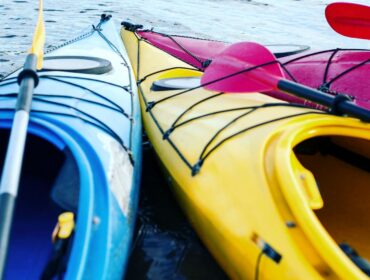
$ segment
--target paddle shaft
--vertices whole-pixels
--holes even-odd
[[[3,279],[5,267],[12,221],[15,203],[18,191],[21,170],[28,124],[34,87],[35,87],[37,77],[36,72],[37,56],[33,54],[29,54],[26,59],[24,69],[19,76],[20,88],[16,106],[16,110],[8,145],[0,186],[0,279]]]
[[[358,118],[366,122],[370,122],[370,111],[357,105],[351,101],[342,99],[337,102],[335,100],[336,97],[314,89],[286,80],[280,80],[277,84],[278,89],[283,91],[294,95],[298,97],[306,99],[325,106],[341,114],[347,114]],[[335,108],[332,107],[335,106]]]

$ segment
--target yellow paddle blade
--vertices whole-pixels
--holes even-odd
[[[39,0],[39,8],[38,19],[33,39],[32,46],[29,52],[36,55],[37,57],[37,68],[39,71],[42,67],[43,61],[43,50],[45,42],[45,29],[43,17],[43,4],[42,0]]]

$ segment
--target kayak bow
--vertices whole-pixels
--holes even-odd
[[[88,32],[55,48],[45,56],[43,68],[38,72],[39,84],[34,94],[27,139],[19,197],[17,202],[9,246],[9,254],[5,274],[6,279],[63,277],[67,279],[122,279],[126,266],[135,222],[141,166],[141,124],[136,85],[128,57],[110,16],[103,15],[100,22]],[[18,71],[0,82],[0,138],[1,144],[0,154],[2,159],[14,113],[14,107],[18,89],[17,80]]]

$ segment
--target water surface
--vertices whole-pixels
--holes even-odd
[[[324,11],[327,4],[336,0],[190,0],[186,1],[180,0],[110,0],[104,1],[78,0],[44,0],[44,15],[47,33],[46,46],[56,45],[78,34],[93,23],[98,21],[100,14],[105,13],[113,15],[119,28],[119,22],[124,20],[142,24],[146,27],[169,33],[176,33],[204,37],[231,42],[240,41],[255,41],[266,44],[291,43],[309,45],[316,49],[343,47],[369,48],[368,41],[348,38],[335,33],[326,22],[324,15]],[[37,16],[37,1],[31,0],[0,0],[0,75],[3,75],[15,67],[22,64],[24,56],[30,45]],[[357,0],[356,2],[370,5],[370,0]]]

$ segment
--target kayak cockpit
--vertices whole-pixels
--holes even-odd
[[[369,204],[370,196],[370,137],[366,129],[362,129],[359,122],[354,120],[351,125],[347,125],[317,116],[299,127],[294,125],[285,127],[281,134],[275,139],[275,165],[279,164],[279,168],[275,172],[278,184],[293,220],[288,223],[291,227],[300,229],[309,243],[297,243],[302,250],[308,250],[312,253],[306,252],[305,257],[316,255],[315,259],[307,259],[323,274],[333,274],[345,279],[362,278],[369,273],[370,247],[370,228],[367,218],[370,208]]]
[[[76,214],[79,196],[79,187],[80,183],[79,174],[76,162],[68,148],[61,150],[43,138],[30,134],[27,139],[19,191],[16,204],[8,253],[8,257],[5,275],[5,279],[22,279],[26,274],[29,279],[39,279],[47,265],[53,259],[53,251],[52,234],[58,220],[58,216],[63,212],[70,211]],[[0,172],[2,169],[10,130],[0,129],[0,155],[1,163]],[[65,263],[68,258],[68,251],[61,261],[55,264],[55,269],[60,269],[62,274],[65,269]],[[68,244],[70,248],[72,242]]]
[[[295,149],[295,153],[301,164],[313,174],[320,194],[323,201],[323,206],[314,211],[320,221],[330,235],[346,254],[359,266],[356,262],[360,258],[370,260],[370,225],[368,219],[368,215],[370,211],[370,141],[363,139],[338,136],[332,136],[328,137],[319,137],[307,140],[299,144]],[[366,268],[370,274],[370,265]]]

